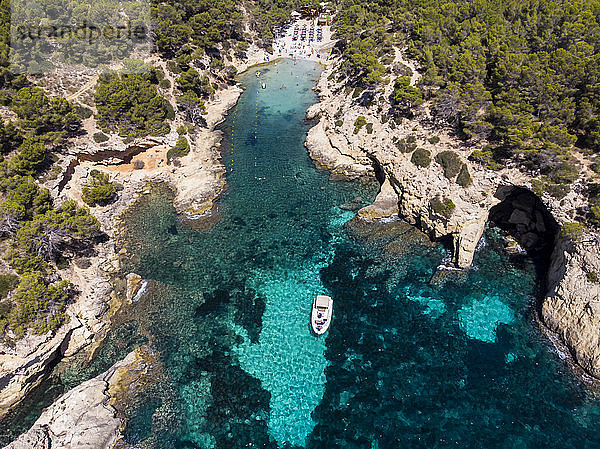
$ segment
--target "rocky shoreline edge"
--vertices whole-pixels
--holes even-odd
[[[318,121],[309,132],[305,144],[317,168],[330,171],[332,179],[353,179],[364,176],[375,176],[381,184],[380,191],[374,203],[358,211],[359,218],[369,221],[398,216],[425,232],[434,240],[447,240],[453,248],[453,265],[460,268],[469,268],[486,224],[490,221],[509,232],[524,249],[538,249],[548,257],[546,293],[536,306],[536,317],[540,327],[587,385],[596,388],[600,385],[600,285],[588,274],[600,272],[600,238],[587,229],[576,240],[560,231],[563,225],[572,222],[577,210],[587,203],[581,192],[585,179],[581,177],[561,202],[547,194],[539,197],[532,192],[532,176],[522,172],[514,165],[499,171],[490,170],[470,161],[467,156],[476,148],[467,145],[427,121],[405,119],[399,124],[381,119],[382,115],[335,81],[335,68],[339,61],[329,60],[315,88],[320,100],[307,111],[307,119]],[[411,160],[411,154],[400,150],[398,141],[412,137],[417,147],[426,149],[433,156],[447,150],[454,152],[469,169],[471,184],[462,188],[446,177],[442,166],[433,162],[426,167],[418,166]],[[434,198],[448,200],[452,206],[451,215],[435,206]],[[407,65],[416,73],[414,64],[404,58],[400,50],[396,49],[396,63]],[[390,83],[381,97],[388,98],[394,85]]]
[[[91,361],[111,326],[111,318],[130,303],[143,286],[143,281],[139,275],[130,272],[125,279],[115,279],[121,268],[121,260],[126,254],[122,239],[124,228],[122,219],[141,197],[151,193],[152,184],[165,183],[174,194],[173,205],[183,222],[194,228],[208,229],[218,222],[219,216],[216,204],[227,188],[220,144],[223,134],[217,128],[226,118],[229,111],[238,101],[243,90],[236,83],[223,86],[206,105],[205,127],[196,129],[189,154],[178,158],[175,164],[163,164],[168,150],[177,140],[177,118],[168,135],[137,140],[127,145],[112,140],[99,146],[89,138],[84,142],[75,142],[73,154],[63,162],[65,175],[48,186],[54,198],[61,200],[72,199],[81,200],[81,187],[86,183],[91,170],[99,169],[110,175],[110,180],[120,186],[117,200],[110,205],[93,207],[90,212],[99,220],[103,232],[110,238],[96,246],[94,255],[76,260],[69,268],[60,271],[60,275],[74,284],[79,291],[78,299],[68,307],[68,322],[52,334],[25,337],[12,348],[0,346],[0,420],[36,388],[53,365],[83,353]],[[143,345],[100,375],[65,393],[43,412],[33,427],[6,448],[29,448],[71,447],[80,443],[89,448],[115,447],[125,423],[119,405],[126,402],[120,392],[125,382],[141,383],[158,361],[150,348]],[[264,50],[252,47],[245,61],[234,61],[240,74],[264,61]],[[143,169],[135,169],[132,156],[145,162]]]

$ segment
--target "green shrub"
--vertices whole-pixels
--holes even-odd
[[[35,175],[50,164],[49,152],[44,142],[33,139],[28,139],[23,142],[19,148],[19,153],[11,158],[8,164],[9,169],[14,173],[21,175]]]
[[[357,87],[353,90],[352,97],[354,99],[359,97],[362,93],[364,89],[363,87]]]
[[[101,132],[98,132],[93,134],[93,138],[96,143],[101,143],[105,142],[109,140],[109,137],[105,134]]]
[[[373,124],[371,123],[367,123],[366,126],[366,130],[367,134],[372,134],[373,132]]]
[[[103,173],[96,171],[91,171],[90,175],[92,179],[87,185],[82,188],[82,198],[85,203],[91,206],[98,204],[105,205],[113,199],[116,192],[116,188],[109,180],[108,174]]]
[[[24,87],[12,95],[12,108],[19,118],[19,122],[22,127],[32,131],[38,135],[55,132],[60,134],[71,133],[79,129],[81,122],[80,118],[72,104],[63,97],[60,96],[49,98],[41,88],[37,87]]]
[[[470,155],[469,154],[468,160],[475,162],[477,162],[483,165],[488,165],[492,159],[493,155],[491,151],[474,150]]]
[[[416,143],[417,140],[416,137],[417,136],[411,135],[407,137],[406,141],[409,143]]]
[[[587,277],[590,282],[595,283],[600,283],[600,277],[596,271],[591,271],[587,272]]]
[[[439,143],[440,141],[440,140],[439,136],[434,136],[428,139],[428,140],[430,144],[435,145]]]
[[[162,79],[159,83],[159,87],[165,90],[171,89],[170,88],[171,86],[171,82],[167,79]]]
[[[166,66],[169,71],[174,74],[178,74],[182,71],[178,64],[175,61],[171,60],[167,62]]]
[[[344,123],[343,120],[339,119],[335,121],[335,127],[341,127],[343,124]]]
[[[552,196],[557,199],[561,199],[565,197],[569,193],[570,189],[569,185],[561,184],[557,184],[549,182],[545,186],[545,190]]]
[[[437,196],[430,200],[430,204],[431,208],[435,213],[443,216],[447,218],[450,218],[455,208],[454,203],[448,198],[444,197],[443,199]]]
[[[12,308],[11,304],[7,301],[0,301],[0,323],[1,323],[7,319],[9,315]],[[2,328],[5,326],[0,326],[0,334],[2,330]]]
[[[82,106],[76,106],[75,111],[78,116],[82,119],[86,119],[91,117],[93,115],[93,111],[90,108]]]
[[[457,184],[461,186],[462,187],[468,187],[473,184],[472,183],[472,179],[469,172],[467,164],[463,163],[461,167],[460,171],[456,179]]]
[[[408,140],[402,139],[398,140],[396,140],[395,143],[398,149],[403,153],[409,153],[413,152],[416,148],[417,147],[416,143],[410,143],[406,141]]]
[[[173,158],[177,157],[181,157],[189,154],[190,148],[189,142],[188,142],[187,138],[183,137],[178,139],[174,147],[168,150],[167,155],[167,164],[170,164]]]
[[[10,247],[4,255],[4,258],[17,273],[22,274],[33,271],[45,273],[48,271],[49,267],[46,261],[41,256],[28,254],[20,251],[15,247]]]
[[[50,171],[47,176],[47,180],[54,180],[58,179],[59,175],[61,174],[63,170],[61,166],[55,165]]]
[[[367,124],[366,119],[364,116],[358,116],[354,123],[354,134],[358,134],[358,133],[361,129],[361,128]]]
[[[435,157],[435,161],[440,164],[443,168],[444,174],[446,178],[451,179],[457,176],[461,168],[462,163],[459,157],[455,152],[448,150],[438,153]]]
[[[562,199],[568,194],[570,189],[569,185],[563,184],[559,184],[551,182],[546,176],[542,176],[537,179],[532,179],[532,190],[537,196],[541,196],[545,193],[549,194],[553,197],[557,199]]]
[[[208,98],[213,96],[215,92],[215,89],[211,83],[209,77],[206,75],[201,75],[196,69],[191,68],[184,72],[177,78],[176,83],[177,88],[183,93],[190,91],[192,91],[200,98]]]
[[[4,122],[0,117],[0,153],[5,154],[9,153],[21,145],[23,141],[23,136],[21,131],[10,121]]]
[[[562,225],[560,229],[560,235],[564,238],[566,238],[576,243],[580,241],[586,229],[582,223],[576,222],[567,222]]]
[[[551,171],[548,175],[549,180],[553,183],[558,184],[572,184],[576,180],[577,180],[580,174],[578,167],[573,163],[567,160],[563,160],[555,167]]]
[[[22,275],[19,285],[12,298],[15,304],[8,317],[9,328],[16,334],[17,338],[23,336],[28,329],[32,329],[35,334],[42,334],[56,329],[64,322],[66,317],[64,312],[72,290],[72,285],[65,279],[52,284],[47,283],[42,273],[36,272],[31,272]]]
[[[100,76],[94,98],[98,113],[98,124],[104,132],[115,131],[122,137],[133,138],[151,135],[163,135],[169,132],[170,127],[167,121],[174,118],[174,111],[172,106],[165,98],[158,94],[156,85],[152,83],[146,74],[128,74],[121,75],[114,73],[108,73]]]
[[[404,76],[400,76],[395,80],[394,89],[391,95],[391,100],[395,108],[404,113],[409,112],[411,108],[416,107],[422,104],[424,100],[423,93],[419,88],[410,85],[410,77]]]
[[[431,162],[431,152],[425,149],[421,148],[417,148],[412,155],[411,160],[412,163],[420,167],[428,167]]]
[[[0,274],[0,298],[5,298],[11,290],[13,290],[17,286],[19,279],[18,275],[10,274]]]
[[[545,187],[544,182],[539,179],[535,178],[531,181],[532,185],[532,189],[533,193],[539,197],[543,195]]]
[[[184,125],[179,125],[177,128],[177,132],[180,136],[184,135],[188,133],[188,130],[186,126]]]

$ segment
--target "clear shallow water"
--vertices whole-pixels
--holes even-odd
[[[247,89],[224,126],[229,190],[221,205],[222,221],[210,232],[196,232],[180,224],[171,205],[172,196],[164,187],[145,197],[130,218],[130,269],[150,280],[147,293],[136,303],[135,320],[119,327],[102,351],[116,358],[139,333],[150,336],[153,347],[160,351],[163,376],[126,411],[130,420],[125,432],[128,443],[147,448],[373,448],[599,448],[599,403],[585,390],[553,352],[532,321],[532,300],[538,293],[535,267],[529,258],[504,255],[499,237],[493,229],[486,232],[486,244],[476,257],[474,269],[464,272],[435,272],[445,251],[399,221],[375,226],[343,225],[355,214],[339,207],[350,202],[367,203],[376,194],[372,186],[328,181],[327,173],[316,172],[302,145],[309,126],[303,119],[303,111],[316,99],[310,90],[319,72],[315,64],[286,62],[267,68],[259,81],[252,73],[243,79]],[[335,298],[334,319],[325,339],[310,334],[308,318],[313,295],[326,292]]]

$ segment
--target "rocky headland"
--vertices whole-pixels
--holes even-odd
[[[600,285],[594,277],[600,270],[600,243],[596,233],[587,229],[575,236],[562,232],[563,225],[573,222],[577,212],[586,206],[586,200],[582,193],[591,175],[585,164],[581,165],[581,175],[571,187],[570,192],[560,201],[546,193],[538,198],[532,191],[533,174],[522,172],[514,163],[500,170],[491,170],[467,158],[477,147],[464,143],[433,123],[426,107],[420,117],[398,121],[388,119],[379,104],[387,102],[393,88],[391,81],[376,99],[368,93],[357,93],[336,80],[335,72],[340,61],[333,59],[328,61],[315,89],[321,101],[307,110],[307,118],[318,121],[307,135],[306,146],[317,167],[329,170],[333,179],[375,175],[381,184],[380,192],[373,204],[360,210],[358,215],[365,220],[374,220],[386,217],[399,216],[429,234],[432,239],[448,241],[452,247],[452,264],[460,268],[469,268],[486,224],[491,222],[509,232],[523,249],[547,255],[549,266],[546,283],[548,292],[537,307],[544,331],[566,345],[573,361],[591,375],[600,379]],[[460,185],[455,173],[448,177],[437,155],[450,151],[458,157],[457,164],[467,166],[470,180]],[[413,63],[403,58],[401,51],[396,49],[396,63],[412,68],[411,84],[416,84],[418,74]],[[430,156],[425,163],[414,159],[414,149]]]

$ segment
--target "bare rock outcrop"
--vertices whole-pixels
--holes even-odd
[[[116,411],[109,403],[110,399],[108,392],[109,387],[117,381],[119,370],[124,368],[135,360],[135,354],[131,353],[126,359],[117,363],[106,372],[92,379],[85,382],[66,393],[45,410],[30,430],[8,445],[5,449],[105,449],[111,448],[119,436],[121,421],[117,416]]]
[[[390,217],[398,215],[399,211],[398,202],[398,197],[397,193],[393,188],[388,179],[386,179],[381,186],[380,190],[374,202],[370,205],[364,207],[358,211],[358,215],[363,219],[368,220],[373,220]]]
[[[81,384],[65,393],[46,409],[30,429],[3,449],[112,449],[122,437],[121,432],[124,422],[121,411],[144,386],[151,382],[159,367],[156,353],[147,346],[142,346],[129,354],[102,374]]]
[[[74,331],[82,326],[81,322],[74,316],[70,316],[69,322],[61,327],[54,335],[44,335],[40,336],[32,335],[18,341],[14,348],[0,347],[0,416],[5,415],[13,405],[18,402],[38,384],[39,380],[45,369],[58,356],[62,355],[61,348],[68,344],[69,339]]]
[[[548,274],[549,291],[542,304],[541,317],[546,326],[558,335],[569,349],[574,359],[584,370],[597,378],[600,378],[600,284],[588,273],[600,273],[600,244],[594,236],[588,235],[576,244],[565,238],[560,238],[555,246]]]
[[[319,123],[309,130],[305,143],[306,146],[312,159],[319,168],[329,170],[334,178],[354,179],[361,176],[368,175],[373,173],[372,162],[362,151],[355,149],[344,135],[336,134],[328,134],[326,131],[327,122],[325,118],[322,118]],[[306,116],[308,117],[312,116],[310,112]]]

